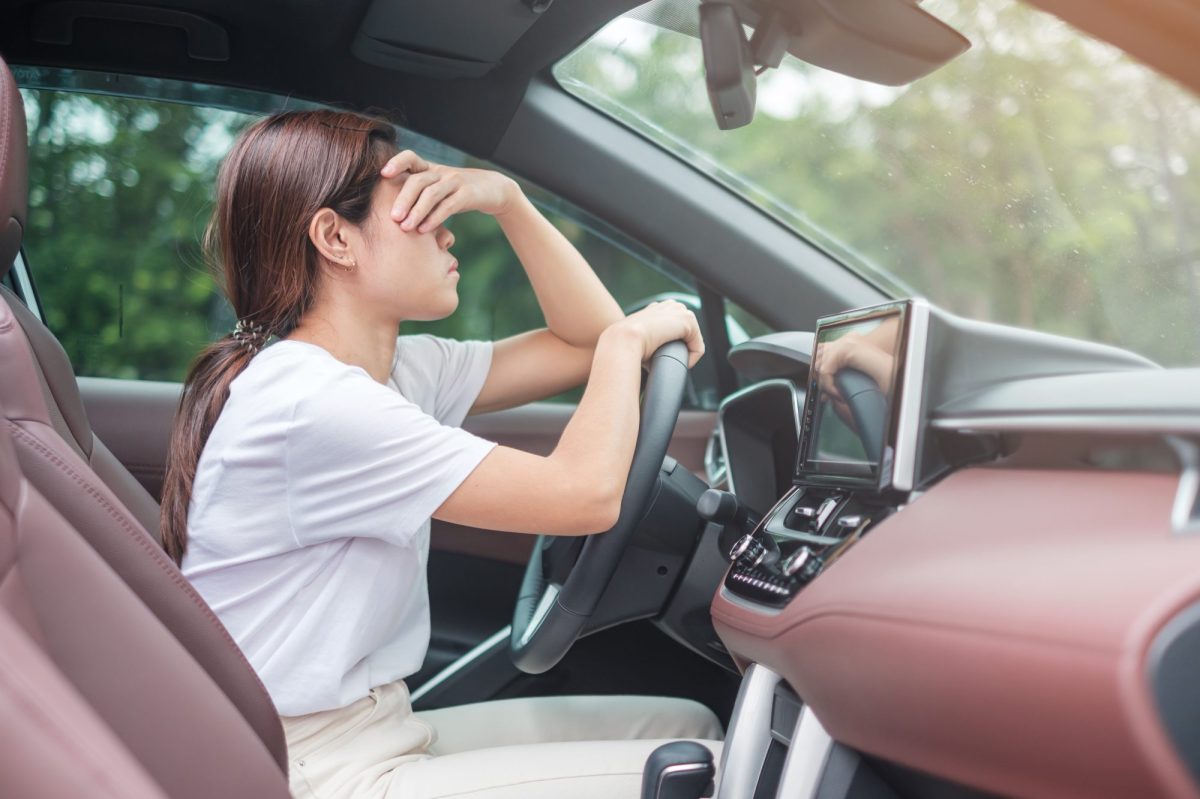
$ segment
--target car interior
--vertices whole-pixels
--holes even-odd
[[[1124,236],[1145,246],[1145,261],[1111,268],[1115,294],[1094,295],[1111,318],[1046,320],[1018,288],[1011,316],[963,296],[983,283],[995,295],[1025,281],[1052,296],[1085,292],[1074,271],[1047,278],[1015,261],[993,281],[923,264],[891,276],[873,266],[893,242],[928,241],[900,225],[837,242],[822,229],[830,217],[874,226],[876,207],[908,204],[882,177],[858,205],[785,209],[806,188],[736,136],[771,137],[786,105],[829,116],[852,146],[883,153],[890,144],[877,130],[854,126],[898,97],[995,46],[1010,60],[1055,39],[1004,22],[1050,19],[1072,53],[1148,90],[1158,120],[1200,91],[1200,6],[1171,0],[877,0],[591,0],[274,2],[17,0],[0,11],[0,441],[0,788],[3,796],[287,797],[287,746],[272,699],[220,621],[161,547],[158,500],[186,362],[233,325],[196,253],[214,167],[244,122],[279,109],[328,105],[384,115],[428,158],[505,170],[578,246],[628,313],[662,297],[683,301],[701,320],[709,352],[690,374],[669,344],[648,363],[638,441],[617,525],[587,539],[497,533],[434,521],[429,566],[433,637],[424,667],[409,679],[415,710],[522,696],[637,693],[691,697],[715,711],[727,728],[721,757],[678,742],[649,759],[644,799],[1200,796],[1200,400],[1197,342],[1200,167],[1164,132],[1156,152],[1097,148],[1153,200],[1154,227],[1104,215],[1098,251]],[[496,232],[469,218],[454,221],[464,275],[459,327],[419,327],[438,334],[498,337],[539,323],[526,286],[482,243]],[[472,433],[535,453],[551,452],[579,394],[467,419]],[[1054,242],[1089,224],[1066,177],[1045,177],[1037,188],[1059,215],[1002,234]],[[629,65],[644,55],[645,69],[683,72],[703,106],[673,128],[641,109],[686,102]],[[1013,119],[1000,89],[965,116],[1008,136]],[[910,140],[885,161],[887,171],[935,161],[939,141]],[[1140,273],[1171,268],[1178,282],[1152,296],[1136,288]],[[929,224],[936,240],[962,239],[981,261],[991,257],[973,233]],[[802,161],[825,134],[801,137],[777,150]],[[851,180],[857,163],[845,159],[807,182]],[[1069,240],[1052,254],[1082,273],[1087,259]],[[798,78],[830,74],[852,105]],[[1140,317],[1143,340],[1122,338],[1121,314]],[[963,157],[996,165],[977,135]],[[1170,235],[1169,259],[1150,258],[1154,237]],[[1200,112],[1188,107],[1179,131],[1200,131]],[[93,228],[113,233],[103,246],[84,239]],[[927,106],[951,114],[944,89]],[[738,177],[741,166],[781,180]]]

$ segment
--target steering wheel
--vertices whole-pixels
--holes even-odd
[[[638,436],[616,524],[608,532],[587,536],[572,567],[568,561],[578,547],[579,538],[539,536],[528,563],[514,610],[509,650],[513,662],[523,673],[540,674],[557,664],[579,637],[596,608],[635,529],[647,511],[683,399],[688,373],[688,350],[681,340],[662,345],[651,358],[647,384],[643,397]]]
[[[881,458],[884,442],[884,432],[887,420],[888,402],[877,382],[865,373],[852,367],[846,367],[834,374],[834,382],[849,407],[857,432],[868,458],[877,459]]]

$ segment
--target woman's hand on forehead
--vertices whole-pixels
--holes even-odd
[[[504,175],[488,170],[457,168],[425,161],[411,151],[403,151],[390,159],[380,172],[383,178],[403,182],[391,209],[391,216],[404,230],[424,233],[436,229],[453,214],[473,210],[497,216],[506,212],[521,191],[516,183]]]

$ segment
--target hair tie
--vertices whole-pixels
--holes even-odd
[[[265,326],[259,323],[239,318],[234,328],[232,338],[238,343],[247,349],[252,355],[261,350],[269,336]]]

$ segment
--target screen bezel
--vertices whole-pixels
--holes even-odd
[[[899,301],[852,311],[818,319],[812,353],[814,360],[824,329],[856,324],[884,317],[899,316],[900,336],[893,365],[891,398],[883,448],[871,474],[862,475],[862,464],[848,464],[840,470],[834,462],[824,462],[818,467],[811,462],[809,450],[814,443],[812,437],[819,394],[814,382],[815,374],[809,375],[801,424],[801,438],[794,478],[798,482],[853,486],[884,487],[890,484],[892,476],[892,463],[905,375],[904,371],[910,334],[910,301]]]

